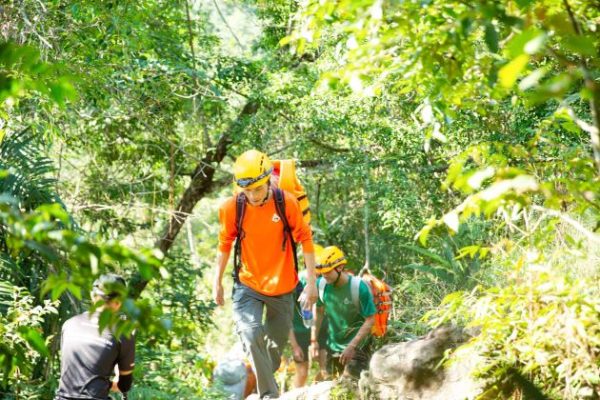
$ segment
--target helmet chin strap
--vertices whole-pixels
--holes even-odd
[[[263,206],[267,201],[269,199],[270,191],[271,191],[270,184],[269,185],[265,196],[259,205],[259,206]]]
[[[333,287],[334,285],[335,287],[340,279],[341,275],[341,271],[339,271],[336,267],[336,271],[338,274],[336,280],[332,283]]]
[[[267,201],[269,197],[269,195],[271,191],[271,178],[270,176],[266,183],[267,185],[267,190],[266,194],[264,198],[260,204],[259,206],[263,206]]]

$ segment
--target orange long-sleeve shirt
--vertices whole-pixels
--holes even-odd
[[[273,195],[267,202],[260,206],[253,206],[247,203],[242,225],[245,235],[241,243],[241,267],[239,273],[239,281],[260,293],[271,296],[289,293],[295,289],[298,279],[294,266],[292,247],[288,240],[285,250],[282,250],[283,234],[283,223],[278,216]],[[310,226],[305,222],[298,202],[292,194],[284,191],[287,219],[295,242],[302,244],[303,252],[310,253],[314,252]],[[219,250],[225,253],[230,252],[237,235],[236,220],[236,199],[234,195],[225,201],[219,209],[219,218],[221,225],[219,236]]]

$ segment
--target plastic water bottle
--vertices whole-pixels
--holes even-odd
[[[302,317],[303,323],[306,328],[311,328],[314,324],[314,320],[312,310],[308,309],[302,309]]]

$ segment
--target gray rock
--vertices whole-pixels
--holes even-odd
[[[441,364],[445,351],[465,342],[471,336],[460,329],[453,327],[442,327],[431,332],[424,337],[407,342],[387,345],[375,352],[370,361],[370,367],[368,371],[363,371],[359,384],[359,391],[362,399],[435,400],[462,400],[475,398],[481,389],[479,384],[470,376],[477,359],[472,355],[459,360],[454,360],[446,367]]]
[[[426,336],[407,342],[386,345],[373,354],[368,371],[363,371],[357,389],[351,388],[355,383],[350,384],[344,380],[321,382],[315,385],[290,391],[281,395],[280,400],[322,400],[329,399],[333,389],[343,385],[349,391],[357,393],[357,397],[363,400],[472,400],[481,392],[481,385],[471,376],[478,360],[475,354],[467,354],[458,359],[451,358],[449,363],[441,363],[446,351],[464,342],[479,332],[467,332],[455,327],[443,327],[434,330]]]
[[[331,389],[336,386],[336,381],[324,381],[313,385],[292,390],[285,393],[280,396],[278,400],[328,400],[330,396]]]

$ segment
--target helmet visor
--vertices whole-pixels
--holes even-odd
[[[241,188],[246,188],[255,183],[268,176],[272,173],[273,168],[271,166],[271,168],[263,172],[263,173],[256,177],[250,178],[242,178],[238,179],[235,181],[237,185]]]
[[[325,264],[317,264],[315,267],[317,273],[324,273],[328,272],[336,267],[340,265],[345,264],[346,260],[346,258],[345,257],[341,257],[329,263]]]

